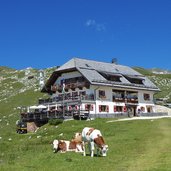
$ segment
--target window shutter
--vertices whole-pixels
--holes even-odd
[[[94,109],[94,106],[92,104],[91,106],[91,111],[95,110]]]
[[[76,105],[75,104],[75,109],[78,110],[78,106]]]
[[[107,112],[109,112],[109,106],[108,105],[106,106]]]
[[[88,110],[88,106],[89,105],[85,104],[85,110]]]
[[[99,105],[99,112],[101,112],[101,105]]]
[[[73,107],[69,106],[69,110],[72,110],[72,108]]]
[[[124,112],[128,111],[127,110],[126,106],[124,106],[123,109]]]
[[[116,112],[116,106],[114,106],[114,112]]]

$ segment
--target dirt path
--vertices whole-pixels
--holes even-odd
[[[114,122],[123,121],[136,120],[140,120],[151,119],[151,120],[165,118],[171,118],[171,116],[169,115],[167,116],[158,116],[154,117],[156,116],[150,117],[138,117],[126,118],[114,120],[108,121],[106,123]]]

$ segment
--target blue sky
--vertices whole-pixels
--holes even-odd
[[[18,69],[22,69],[27,67],[31,67],[41,69],[49,67],[62,65],[70,59],[74,57],[78,57],[107,62],[111,62],[112,58],[117,58],[119,64],[130,66],[138,66],[146,68],[158,68],[171,69],[171,0],[0,0],[0,66],[6,66]]]

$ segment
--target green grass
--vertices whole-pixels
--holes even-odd
[[[148,77],[161,91],[155,94],[154,97],[157,98],[166,98],[167,96],[167,102],[170,103],[171,101],[171,74],[156,74],[152,73],[152,71],[139,67],[134,67],[132,68],[144,75]]]
[[[58,127],[47,124],[42,127],[35,133],[30,133],[23,135],[16,134],[15,131],[8,130],[8,126],[4,126],[3,130],[7,133],[5,135],[0,141],[0,170],[23,170],[53,170],[75,170],[73,171],[81,170],[98,171],[102,170],[123,171],[169,171],[171,167],[171,126],[171,119],[167,119],[134,121],[115,122],[107,123],[108,119],[97,119],[93,121],[76,121],[76,120],[64,122],[63,124],[58,125]],[[86,125],[100,129],[104,137],[107,144],[109,145],[109,149],[107,157],[97,157],[91,158],[88,154],[85,158],[79,153],[70,152],[63,154],[58,153],[54,154],[52,151],[52,147],[50,143],[55,139],[66,139],[70,140],[75,132],[81,131]],[[60,133],[64,133],[62,137],[58,137]],[[7,140],[11,137],[11,141]],[[36,136],[42,136],[39,138]]]
[[[152,72],[147,69],[145,69],[141,67],[133,67],[133,69],[142,74],[147,76],[154,75]]]

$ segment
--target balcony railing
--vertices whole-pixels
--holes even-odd
[[[113,96],[113,102],[125,102],[125,98],[120,98]]]
[[[43,99],[39,99],[39,105],[52,103],[55,102],[60,102],[64,100],[65,101],[81,100],[89,100],[94,101],[94,94],[91,94],[87,95],[89,94],[83,95],[69,96],[64,94],[64,96],[60,95],[62,96],[58,96],[53,98]]]
[[[138,103],[138,97],[136,96],[132,96],[126,97],[128,96],[124,97],[120,97],[116,96],[113,95],[113,102],[119,102],[132,103]]]
[[[86,81],[82,82],[78,82],[72,83],[66,83],[65,86],[65,91],[70,90],[68,89],[75,90],[77,88],[82,89],[84,87],[89,88],[90,84]],[[51,87],[51,91],[56,92],[56,91],[61,92],[62,92],[63,87],[61,86],[63,85],[54,85]]]
[[[130,103],[138,103],[138,98],[127,98],[125,102]]]

